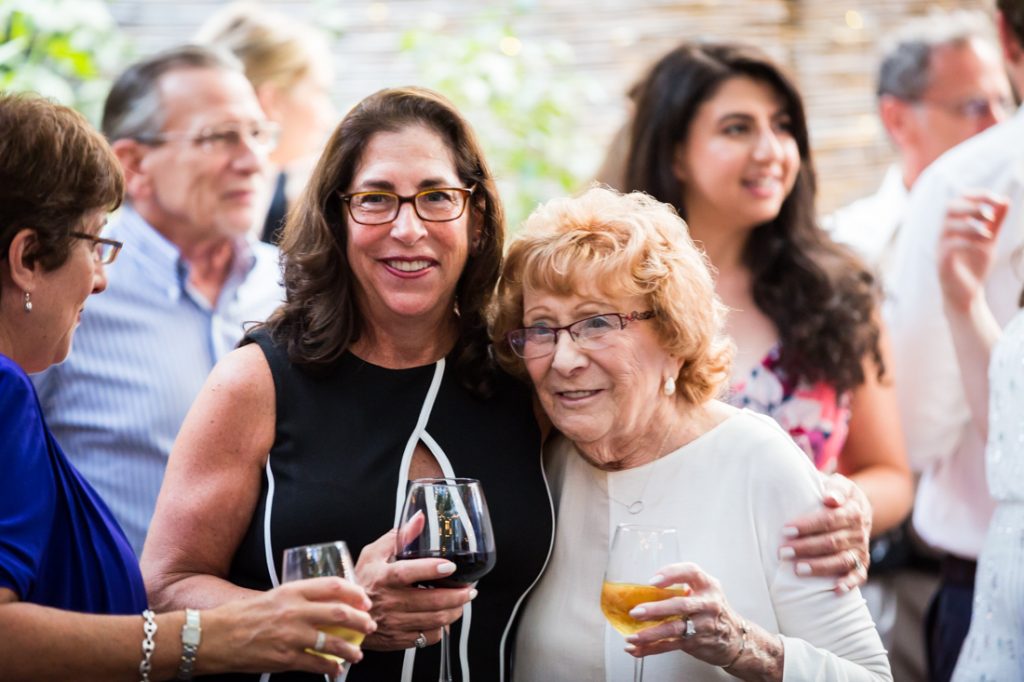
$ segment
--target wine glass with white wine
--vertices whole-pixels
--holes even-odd
[[[341,541],[295,547],[285,550],[282,565],[282,582],[330,576],[337,576],[356,584],[354,565],[346,543]],[[327,633],[341,638],[357,646],[361,645],[365,635],[361,632],[339,626],[321,628]],[[338,662],[342,665],[342,672],[334,678],[334,682],[345,682],[351,663],[339,657],[307,648],[306,652]]]
[[[626,637],[670,619],[637,621],[628,614],[638,604],[689,595],[689,591],[682,587],[660,588],[649,584],[649,580],[665,565],[680,561],[676,528],[627,524],[619,524],[616,529],[610,549],[601,596],[601,608],[606,618],[619,633]],[[634,660],[634,682],[643,682],[643,657]]]

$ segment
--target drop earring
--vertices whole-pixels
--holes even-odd
[[[670,376],[665,379],[663,390],[664,395],[669,397],[673,396],[676,390],[676,383],[673,377]]]
[[[26,290],[24,297],[24,308],[26,313],[30,313],[33,308],[33,302],[32,304],[30,293]]]

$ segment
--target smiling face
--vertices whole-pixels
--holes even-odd
[[[732,229],[749,230],[776,217],[795,183],[800,167],[799,148],[790,128],[791,122],[783,100],[769,84],[743,76],[737,76],[723,82],[714,95],[699,107],[687,135],[677,151],[674,172],[682,184],[683,203],[689,223],[697,229]]]
[[[356,283],[359,307],[367,323],[374,328],[390,327],[395,324],[422,323],[434,325],[447,323],[452,317],[456,287],[469,257],[470,245],[478,230],[475,211],[469,206],[459,219],[447,222],[422,221],[417,215],[411,203],[403,203],[394,221],[379,225],[364,225],[354,222],[346,211],[348,233],[347,256]],[[407,197],[433,187],[464,187],[455,169],[451,149],[435,131],[420,125],[412,125],[395,132],[377,132],[369,141],[345,194],[381,190]]]
[[[107,281],[103,266],[95,257],[95,244],[90,240],[75,238],[71,245],[68,257],[64,264],[54,270],[42,274],[38,285],[32,293],[33,309],[29,316],[39,335],[34,344],[33,361],[27,364],[26,371],[39,371],[64,360],[70,352],[74,332],[80,322],[86,299],[92,294],[102,292],[106,287]],[[106,211],[102,209],[88,213],[77,231],[97,236],[106,220]]]
[[[658,335],[655,320],[631,322],[623,329],[608,333],[602,340],[607,346],[598,350],[584,350],[564,331],[559,333],[554,352],[548,356],[523,360],[542,406],[556,428],[577,445],[586,458],[596,465],[609,468],[634,466],[640,463],[629,460],[629,453],[657,448],[665,430],[658,425],[674,423],[675,400],[665,397],[661,390],[664,378],[678,375],[681,363],[665,351]],[[561,327],[590,316],[610,312],[627,313],[646,310],[650,307],[643,298],[614,298],[592,292],[582,295],[564,296],[526,288],[523,293],[523,326]]]
[[[244,143],[233,149],[205,149],[191,140],[213,126],[234,123],[248,123],[266,120],[250,84],[241,73],[212,68],[173,70],[161,78],[159,87],[166,118],[161,132],[186,137],[154,145],[143,145],[138,174],[129,180],[129,193],[134,204],[144,218],[173,241],[191,242],[242,235],[253,225],[260,205],[259,196],[266,184],[267,151]]]

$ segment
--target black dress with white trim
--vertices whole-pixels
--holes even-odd
[[[334,540],[346,540],[354,554],[394,526],[405,494],[409,463],[417,443],[425,444],[447,475],[478,478],[483,484],[495,533],[498,564],[478,585],[479,596],[466,607],[463,618],[451,628],[452,666],[455,679],[464,682],[508,679],[515,624],[525,597],[542,572],[553,540],[553,512],[542,469],[540,433],[534,417],[529,388],[506,374],[497,375],[494,396],[485,400],[473,395],[461,385],[447,360],[420,367],[397,370],[378,367],[347,352],[329,372],[313,374],[297,368],[264,331],[250,336],[267,357],[275,385],[277,415],[275,440],[264,471],[258,504],[227,576],[235,585],[264,590],[278,584],[282,552],[288,547]],[[381,680],[437,682],[440,646],[393,652],[364,651],[365,659],[351,669],[348,682]],[[323,679],[311,674],[225,675],[217,679],[277,682]]]

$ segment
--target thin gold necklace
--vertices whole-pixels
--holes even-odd
[[[606,487],[605,494],[608,499],[626,508],[627,512],[632,515],[637,515],[644,511],[645,506],[644,501],[644,497],[648,485],[653,475],[654,463],[660,460],[668,452],[663,452],[665,446],[672,431],[671,428],[667,429],[657,450],[655,458],[648,463],[649,467],[649,471],[647,476],[638,496],[633,502],[629,503],[624,502],[610,495],[610,480],[606,479]]]

